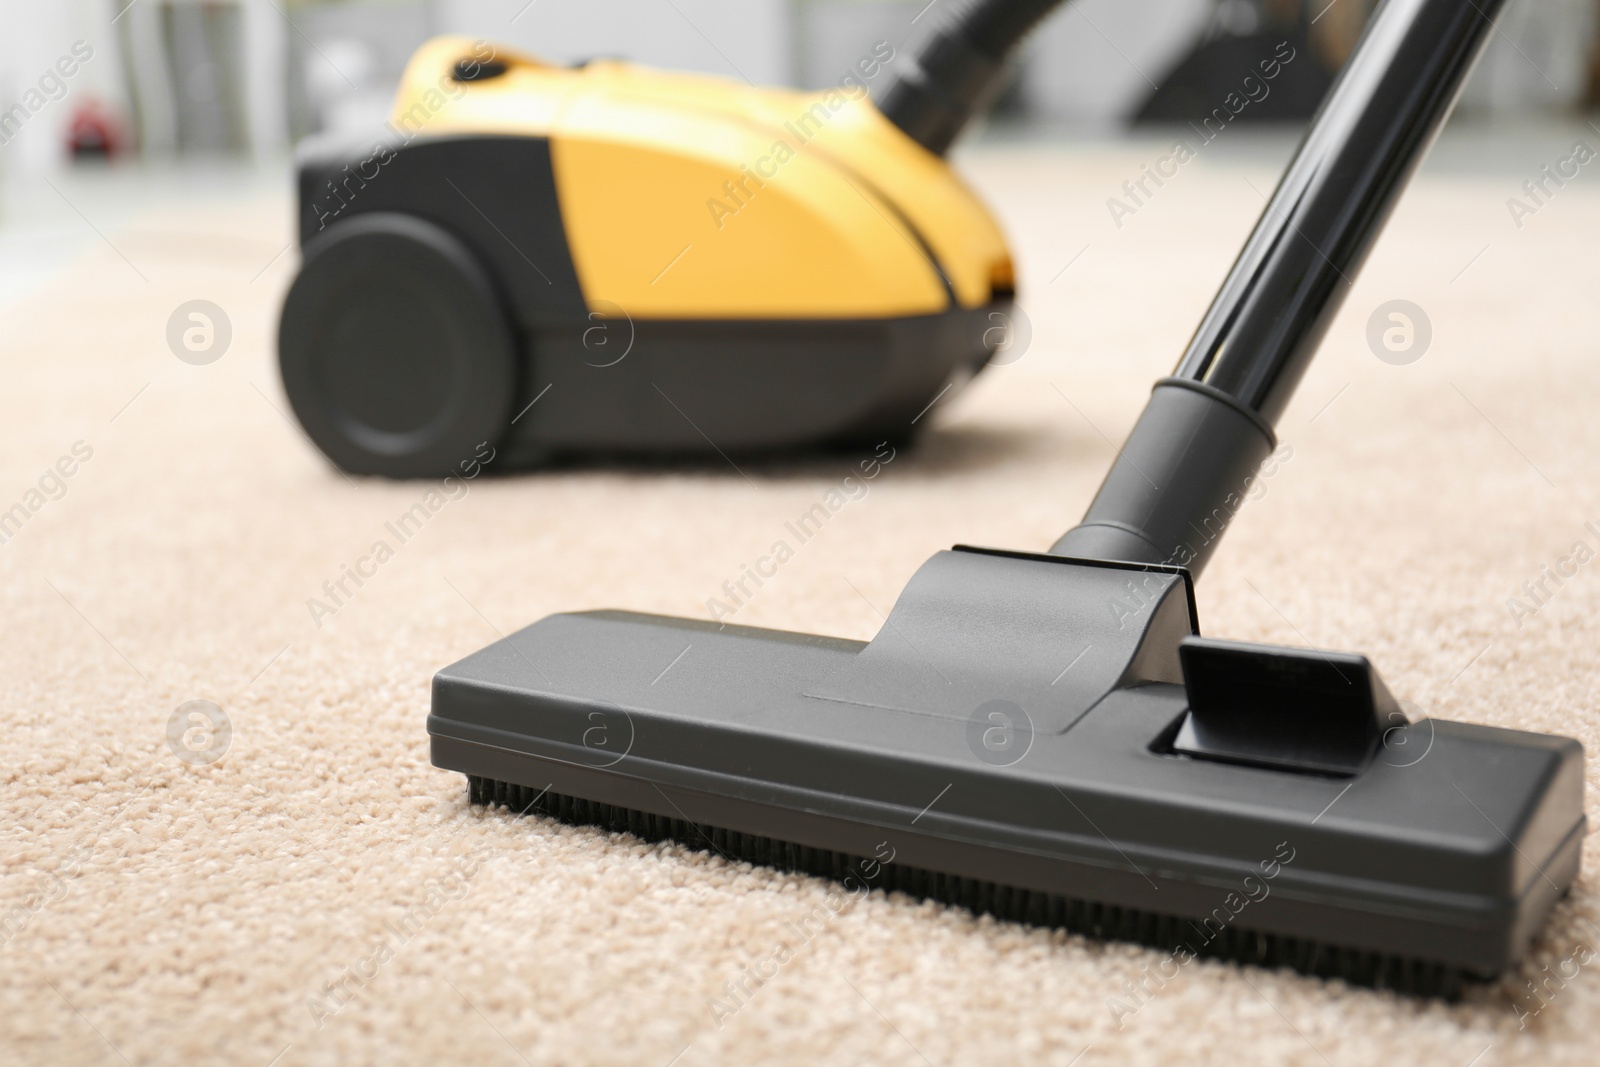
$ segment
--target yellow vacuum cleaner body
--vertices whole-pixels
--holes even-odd
[[[440,38],[422,47],[409,63],[385,135],[362,141],[312,140],[297,158],[303,263],[285,301],[278,343],[284,384],[296,414],[317,446],[343,470],[400,477],[448,474],[489,443],[505,466],[524,466],[572,454],[734,454],[903,440],[931,402],[981,368],[1007,336],[1014,291],[1012,261],[997,223],[947,163],[886,120],[860,86],[807,94],[600,60],[560,67],[468,39]]]

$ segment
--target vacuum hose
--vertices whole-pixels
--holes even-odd
[[[880,111],[905,133],[936,155],[944,155],[971,118],[987,107],[1002,87],[1006,61],[1032,29],[1063,0],[963,0],[905,63],[879,102]]]

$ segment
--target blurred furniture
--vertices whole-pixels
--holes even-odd
[[[621,58],[664,68],[706,72],[746,80],[757,85],[793,84],[798,80],[794,49],[797,0],[540,0],[437,0],[435,7],[440,31],[496,40],[555,62],[571,63],[598,56]]]
[[[444,6],[431,0],[301,0],[286,11],[293,24],[287,47],[288,128],[295,139],[327,129],[372,129],[386,121],[395,88],[414,50],[439,31],[437,9]],[[487,27],[510,24],[503,19],[483,19],[474,33],[497,40],[504,39]]]
[[[155,154],[224,155],[272,151],[285,142],[283,42],[289,28],[275,0],[149,0],[117,7],[121,12],[114,25],[128,88],[128,100],[141,150]]]
[[[1492,38],[1462,95],[1461,106],[1464,110],[1498,117],[1567,111],[1588,105],[1588,88],[1591,78],[1597,27],[1597,0],[1510,0],[1498,21],[1498,33]]]
[[[1314,114],[1364,26],[1373,0],[1215,0],[1192,48],[1175,65],[1160,73],[1157,83],[1134,114],[1134,122],[1186,125],[1206,141],[1237,119],[1252,122],[1306,121]]]

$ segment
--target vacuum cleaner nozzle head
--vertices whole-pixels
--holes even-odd
[[[1406,723],[1365,658],[1197,639],[1189,576],[1178,569],[960,549],[936,555],[919,570],[871,643],[618,612],[553,615],[438,673],[430,722],[434,763],[470,776],[474,798],[715,850],[727,856],[854,879],[1020,919],[1154,943],[1177,952],[1240,958],[1423,992],[1450,992],[1462,976],[1490,976],[1515,960],[1576,874],[1583,829],[1581,746],[1569,739],[1433,720]]]

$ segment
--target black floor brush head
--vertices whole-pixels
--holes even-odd
[[[943,903],[1011,922],[1062,930],[1092,938],[1132,942],[1169,952],[1167,968],[1181,966],[1186,957],[1222,960],[1268,968],[1288,968],[1304,974],[1417,996],[1456,1000],[1475,974],[1458,967],[1376,951],[1343,948],[1306,938],[1286,937],[1231,924],[1216,931],[1190,919],[1053,893],[1017,889],[996,882],[952,876],[939,872],[727,829],[476,776],[468,776],[470,803],[631,835],[650,842],[672,841],[725,859],[813,875],[841,882],[854,891],[877,890]]]
[[[612,611],[550,617],[438,673],[429,723],[435,764],[476,778],[475,798],[657,839],[670,837],[738,859],[849,879],[1030,922],[1420,992],[1449,993],[1463,974],[1489,978],[1517,960],[1577,873],[1583,832],[1581,747],[1569,739],[1441,721],[1404,722],[1365,658],[1196,639],[1189,577],[1179,570],[964,550],[938,554],[915,575],[872,644]],[[1261,722],[1271,706],[1296,730]]]

